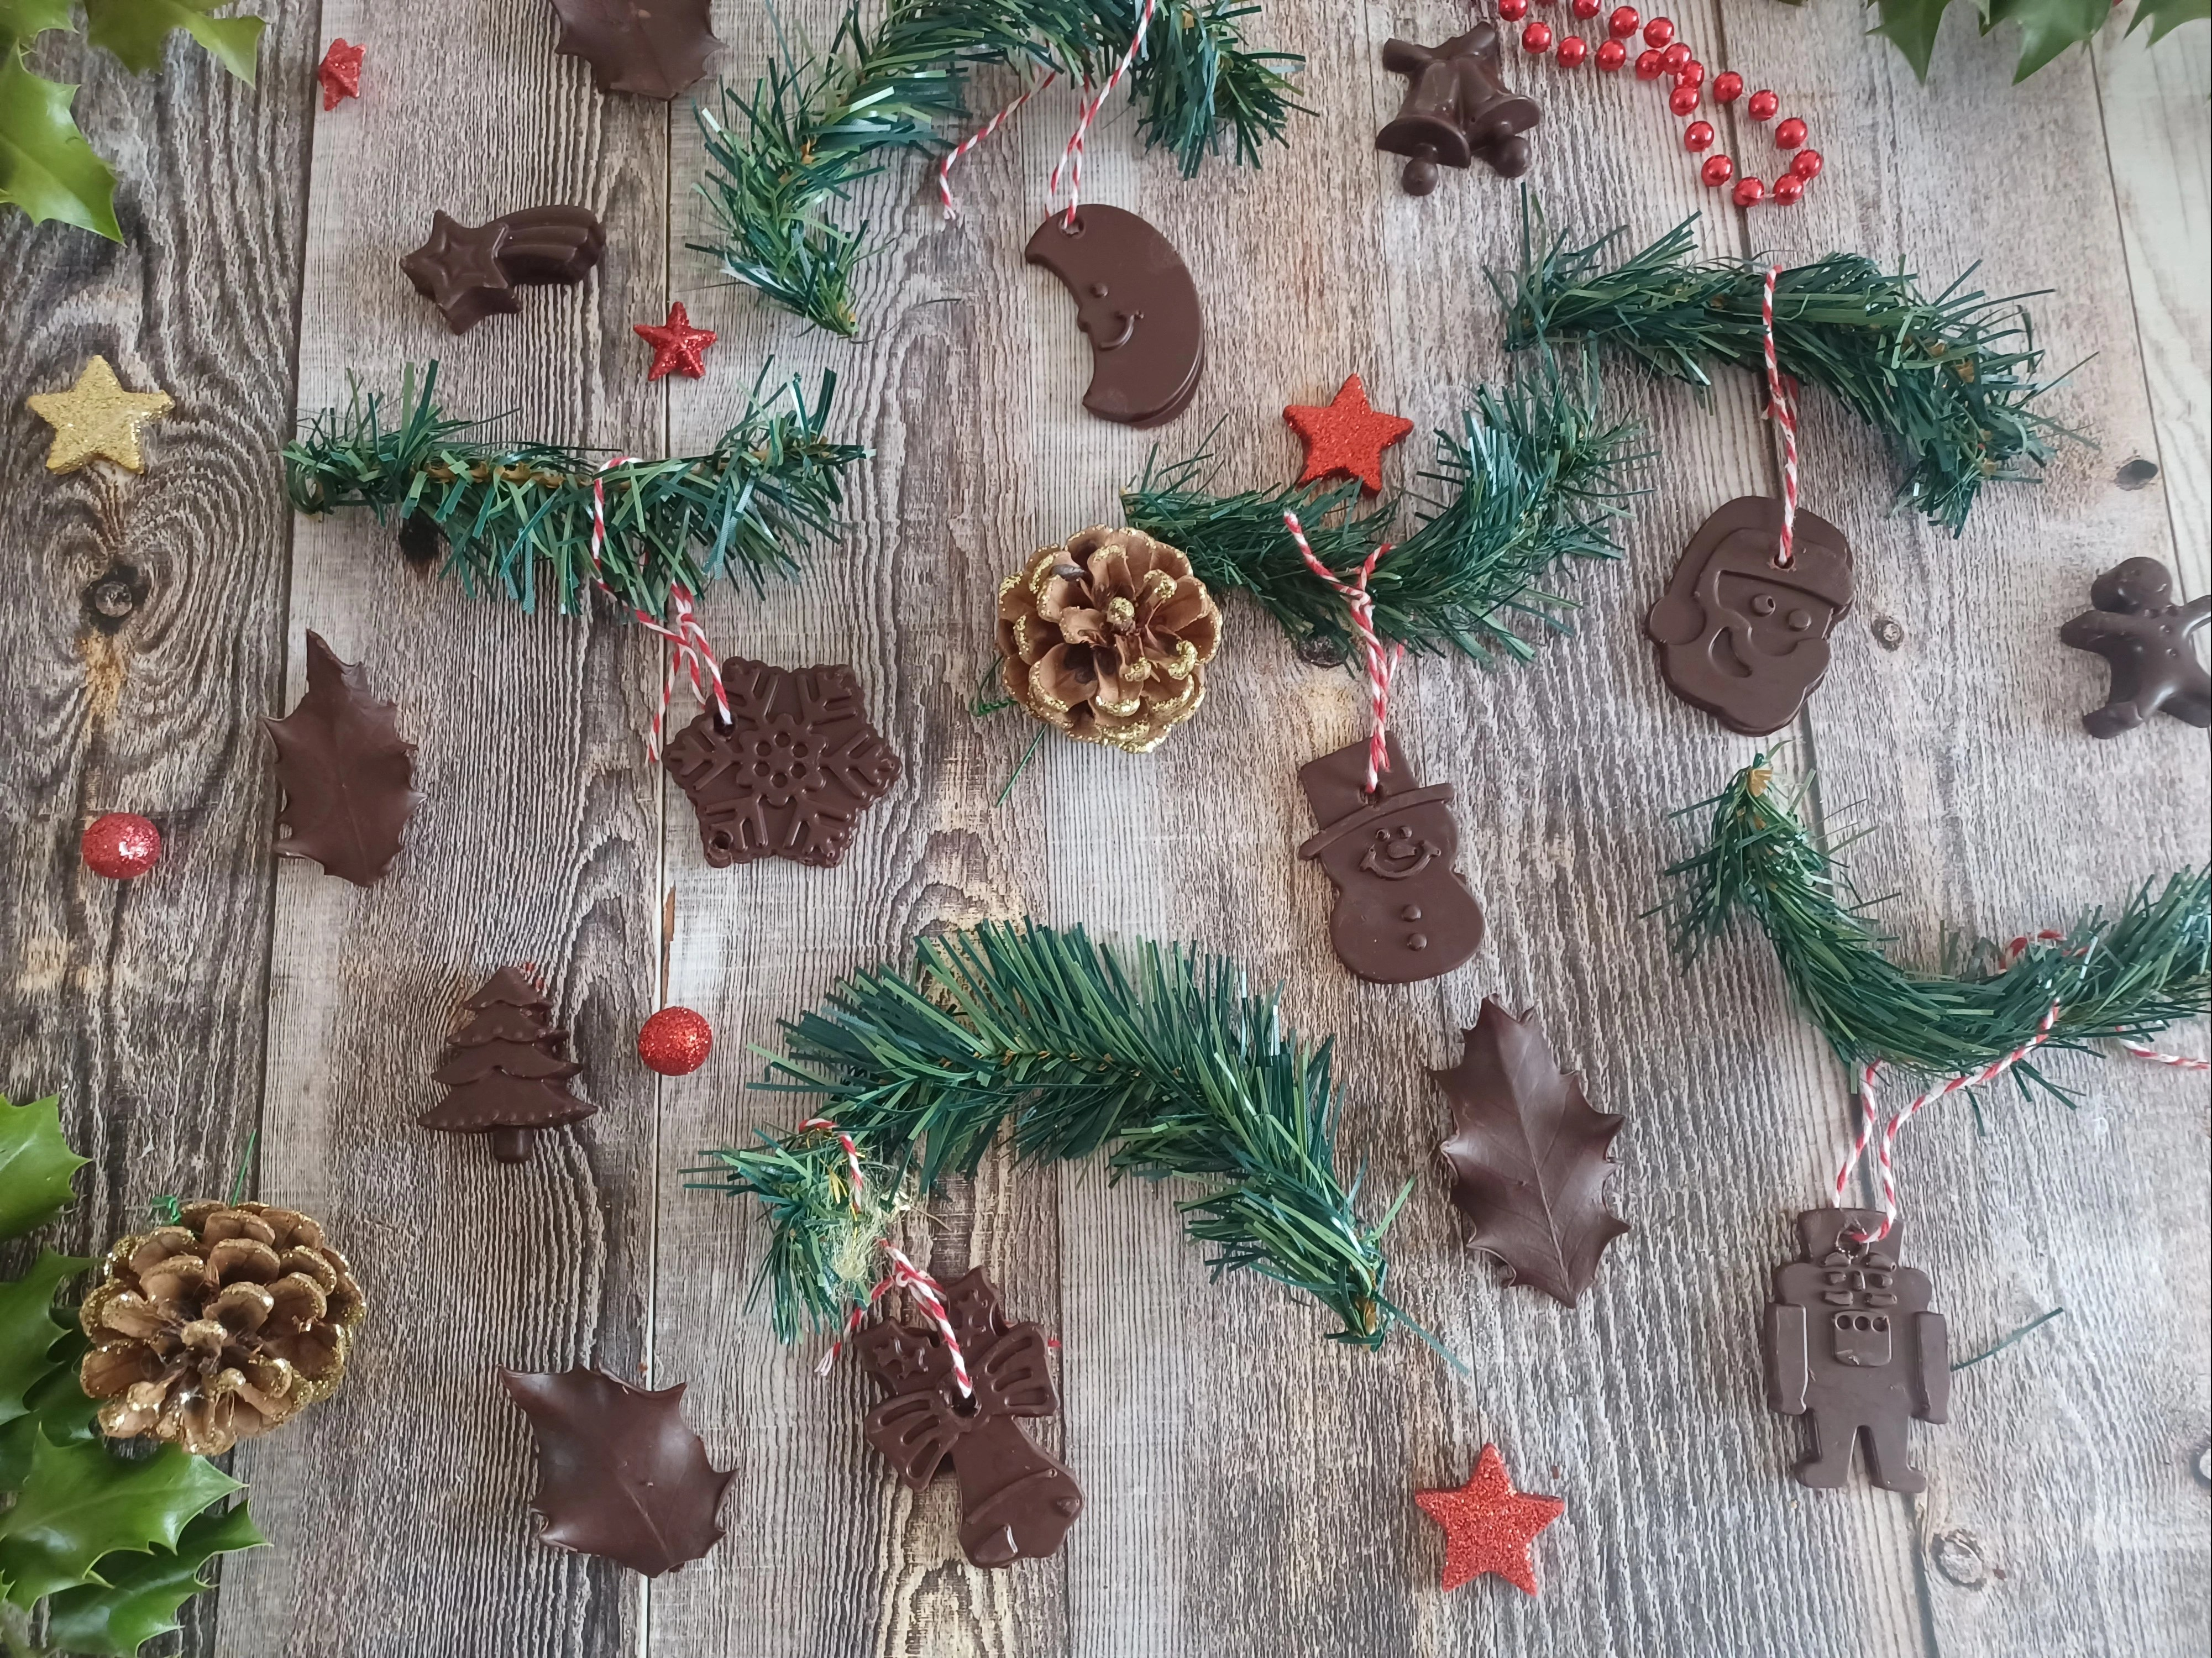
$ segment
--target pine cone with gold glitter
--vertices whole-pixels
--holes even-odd
[[[1203,670],[1217,653],[1220,633],[1220,612],[1183,553],[1136,530],[1095,527],[1038,552],[1000,588],[998,635],[1006,692],[1035,716],[1076,737],[1141,754],[1158,745],[1204,700]]]
[[[104,1279],[81,1304],[80,1322],[94,1345],[81,1363],[83,1392],[102,1403],[97,1416],[103,1433],[118,1439],[150,1433],[204,1456],[227,1453],[237,1441],[265,1433],[337,1388],[365,1303],[350,1266],[325,1241],[320,1224],[296,1212],[252,1202],[231,1205],[204,1199],[182,1206],[180,1223],[120,1239],[106,1256]]]

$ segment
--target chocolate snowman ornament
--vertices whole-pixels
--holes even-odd
[[[1365,790],[1369,742],[1361,740],[1302,767],[1298,778],[1320,829],[1299,847],[1299,857],[1317,860],[1340,891],[1331,920],[1331,942],[1340,960],[1355,975],[1374,983],[1407,983],[1442,976],[1470,959],[1483,939],[1485,925],[1481,908],[1455,866],[1459,832],[1448,808],[1454,792],[1451,785],[1421,786],[1413,778],[1394,737],[1387,744],[1389,763],[1371,796]]]

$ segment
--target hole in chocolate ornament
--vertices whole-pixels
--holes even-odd
[[[1894,651],[1901,646],[1905,635],[1905,631],[1901,623],[1888,616],[1879,616],[1871,623],[1871,631],[1877,644],[1885,650]]]
[[[2129,459],[2118,469],[2114,480],[2117,486],[2124,489],[2134,490],[2144,488],[2160,476],[2160,469],[2155,463],[2147,459],[2138,457]]]

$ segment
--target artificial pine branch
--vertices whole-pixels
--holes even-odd
[[[1216,1246],[1215,1273],[1247,1267],[1311,1295],[1344,1323],[1332,1339],[1378,1346],[1398,1311],[1382,1294],[1387,1266],[1378,1243],[1406,1193],[1372,1226],[1361,1224],[1332,1163],[1337,1108],[1328,1042],[1310,1053],[1280,1022],[1275,997],[1249,994],[1234,963],[1144,941],[1127,954],[1093,943],[1080,928],[1063,932],[1024,920],[920,939],[911,971],[887,965],[847,980],[820,1008],[783,1024],[787,1049],[757,1087],[823,1096],[811,1109],[857,1143],[865,1170],[862,1202],[854,1206],[842,1146],[828,1129],[763,1133],[755,1146],[709,1151],[716,1187],[760,1198],[774,1229],[758,1284],[770,1290],[779,1336],[842,1324],[883,1274],[878,1247],[911,1190],[927,1194],[950,1174],[972,1174],[1002,1127],[1010,1125],[1018,1155],[1035,1162],[1079,1157],[1111,1145],[1114,1174],[1203,1181],[1212,1189],[1181,1205],[1193,1236]]]
[[[1594,375],[1576,389],[1549,363],[1531,383],[1498,392],[1481,386],[1456,435],[1439,432],[1437,470],[1421,476],[1452,492],[1376,565],[1369,582],[1379,635],[1420,653],[1451,649],[1486,663],[1498,652],[1526,660],[1535,647],[1511,625],[1521,617],[1565,633],[1557,612],[1575,608],[1575,600],[1534,586],[1564,560],[1619,557],[1613,525],[1626,513],[1621,474],[1637,460],[1638,425],[1602,417]],[[1341,660],[1352,647],[1343,599],[1312,575],[1282,525],[1285,509],[1297,513],[1316,556],[1346,581],[1389,533],[1394,503],[1355,516],[1359,484],[1295,487],[1215,498],[1193,488],[1208,458],[1201,454],[1163,469],[1153,466],[1121,497],[1128,524],[1183,550],[1210,590],[1249,592],[1310,657]]]
[[[447,565],[471,591],[501,592],[529,610],[547,601],[564,615],[585,609],[593,574],[591,544],[594,483],[605,489],[606,531],[599,573],[621,602],[655,617],[665,615],[673,584],[699,594],[716,578],[743,579],[760,592],[767,577],[793,574],[806,539],[830,532],[842,499],[842,469],[872,452],[823,436],[836,378],[827,372],[811,406],[797,379],[763,398],[764,368],[744,414],[708,454],[605,465],[576,446],[540,443],[490,444],[470,435],[489,422],[447,417],[434,402],[438,364],[431,362],[418,385],[411,367],[404,374],[397,423],[387,423],[381,398],[355,385],[346,410],[323,410],[306,436],[283,449],[289,495],[295,509],[313,516],[350,506],[432,523],[447,544]]]
[[[1984,940],[1957,951],[1943,973],[1926,973],[1895,965],[1882,950],[1890,940],[1868,923],[1847,875],[1806,830],[1762,754],[1718,796],[1684,811],[1713,811],[1706,848],[1666,871],[1682,883],[1669,909],[1674,948],[1686,963],[1721,934],[1738,911],[1747,911],[1767,935],[1799,1002],[1849,1067],[1879,1062],[1933,1078],[1971,1074],[2029,1042],[2054,1003],[2058,1004],[2049,1046],[2078,1049],[2103,1039],[2144,1040],[2173,1022],[2205,1011],[2212,983],[2212,871],[2188,869],[2141,888],[2110,922],[2097,910],[2080,918],[2061,939],[2025,939],[2015,954]],[[2051,1085],[2023,1061],[2023,1077]]]
[[[2051,455],[2052,439],[2073,435],[2030,406],[2053,386],[2035,381],[2042,361],[2027,312],[1954,282],[1933,299],[1923,298],[1910,273],[1886,274],[1863,255],[1835,254],[1779,273],[1775,305],[1777,356],[1784,374],[1826,390],[1890,440],[1908,468],[1896,498],[1957,535],[1985,482],[2031,480]],[[1565,236],[1547,240],[1540,214],[1528,209],[1520,270],[1491,282],[1508,309],[1507,349],[1574,339],[1627,350],[1656,374],[1705,386],[1716,363],[1764,373],[1763,262],[1727,259],[1693,263],[1692,221],[1685,221],[1650,246],[1607,269],[1601,262],[1619,229],[1583,246]]]
[[[709,165],[700,188],[719,240],[691,246],[715,258],[727,275],[823,328],[849,337],[858,328],[850,284],[864,251],[866,225],[848,231],[829,217],[830,205],[898,151],[938,148],[937,123],[964,115],[963,80],[972,67],[994,62],[1060,73],[1074,84],[1103,81],[1128,46],[1137,12],[1121,0],[893,0],[872,33],[863,27],[858,3],[846,12],[827,58],[803,67],[773,63],[748,100],[725,86],[720,112],[698,107]],[[1161,0],[1128,79],[1146,143],[1171,149],[1186,177],[1226,137],[1239,161],[1256,165],[1262,143],[1279,137],[1291,107],[1284,69],[1303,61],[1288,54],[1249,52],[1242,45],[1241,19],[1259,8],[1224,0]]]

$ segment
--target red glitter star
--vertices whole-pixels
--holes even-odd
[[[1532,1595],[1537,1588],[1530,1551],[1534,1539],[1565,1510],[1565,1500],[1555,1497],[1522,1494],[1515,1490],[1495,1445],[1485,1444],[1469,1481],[1462,1489],[1419,1491],[1414,1500],[1445,1529],[1448,1546],[1441,1587],[1448,1592],[1485,1573],[1495,1573]]]
[[[1306,443],[1306,465],[1297,482],[1303,483],[1337,473],[1359,479],[1366,494],[1378,493],[1381,488],[1381,451],[1400,441],[1414,428],[1412,421],[1376,411],[1370,407],[1359,376],[1355,373],[1346,380],[1329,406],[1287,406],[1284,416]]]
[[[633,331],[653,345],[654,354],[647,380],[657,380],[675,370],[693,380],[704,377],[703,353],[718,337],[714,331],[691,327],[684,306],[679,301],[671,306],[665,325],[635,325]]]
[[[349,46],[343,38],[334,39],[315,73],[323,90],[323,109],[326,112],[335,109],[342,98],[359,98],[360,78],[366,49],[363,46]]]

